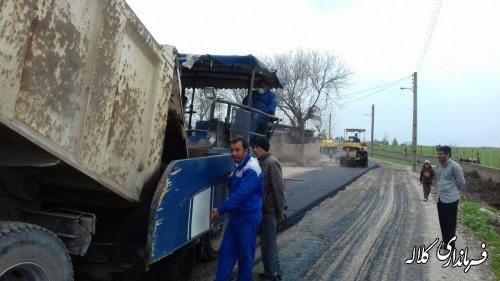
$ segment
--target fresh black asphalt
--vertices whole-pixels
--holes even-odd
[[[300,221],[306,212],[316,206],[327,198],[333,196],[338,192],[342,190],[348,185],[367,172],[371,169],[376,168],[377,164],[373,163],[369,163],[368,167],[352,167],[330,166],[321,169],[308,172],[293,178],[293,180],[289,180],[285,179],[286,198],[288,207],[286,211],[287,221],[287,226],[289,227]]]

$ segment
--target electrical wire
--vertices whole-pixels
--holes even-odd
[[[436,0],[431,18],[431,20],[428,27],[426,37],[425,36],[424,42],[416,67],[416,72],[419,72],[421,68],[429,46],[439,15],[443,1],[444,0]]]
[[[374,92],[360,98],[358,98],[354,100],[349,101],[342,104],[341,105],[341,106],[345,106],[346,105],[363,99],[371,96],[378,93],[383,91],[395,85],[390,85],[386,87]]]
[[[339,105],[341,107],[348,104],[358,101],[371,96],[373,95],[381,92],[396,85],[397,84],[407,79],[413,75],[409,75],[398,80],[384,84],[380,86],[374,87],[370,89],[364,90],[356,93],[366,92],[375,89],[379,89],[377,88],[383,87],[382,89],[378,90],[367,95],[363,96],[359,98],[353,99],[355,100],[348,101]]]
[[[345,96],[351,96],[363,93],[380,88],[391,84],[399,82],[406,79],[411,76],[411,75],[391,82],[374,87],[360,91],[348,94]]]

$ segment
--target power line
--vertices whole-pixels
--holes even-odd
[[[384,84],[374,87],[360,91],[348,94],[345,96],[350,96],[359,94],[363,93],[380,88],[385,86],[399,82],[406,79],[412,75],[410,75],[403,78]]]
[[[357,93],[367,92],[368,91],[382,87],[384,87],[381,89],[376,91],[362,97],[349,101],[346,102],[342,104],[339,105],[342,106],[358,101],[373,95],[381,92],[389,88],[394,86],[400,82],[405,80],[409,78],[412,75],[408,76],[407,76],[395,81],[391,82],[369,89],[358,92]]]
[[[423,63],[423,61],[426,55],[435,27],[440,11],[442,4],[443,0],[436,0],[431,18],[431,20],[428,27],[427,32],[421,52],[416,66],[416,72],[419,72]]]
[[[390,85],[386,87],[372,93],[357,99],[346,102],[340,105],[342,106],[358,101],[373,95],[383,91],[395,85]]]

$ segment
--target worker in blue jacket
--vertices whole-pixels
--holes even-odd
[[[263,192],[263,176],[258,161],[249,155],[249,145],[247,140],[240,138],[231,141],[231,156],[237,165],[230,178],[229,183],[230,187],[229,192],[229,197],[222,205],[217,208],[212,209],[211,214],[212,223],[214,223],[221,214],[229,213],[229,220],[221,246],[218,262],[216,281],[227,281],[231,280],[231,274],[236,263],[238,260],[238,280],[243,281],[248,280],[252,280],[252,274],[254,263],[256,244],[256,238],[262,218]]]
[[[251,107],[261,111],[270,115],[275,115],[275,111],[278,104],[277,96],[274,92],[270,90],[266,81],[261,79],[257,84],[257,89],[252,92],[252,102]],[[257,113],[252,113],[251,126],[251,132],[259,133],[258,131],[267,121],[267,117]],[[243,100],[242,104],[249,106],[249,96],[247,95]]]

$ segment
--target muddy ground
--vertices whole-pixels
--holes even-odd
[[[471,201],[482,202],[486,203],[491,206],[497,208],[495,209],[500,209],[500,182],[494,182],[491,178],[487,179],[481,178],[477,171],[472,171],[468,173],[465,173],[466,185],[466,189],[463,193],[463,198]]]

